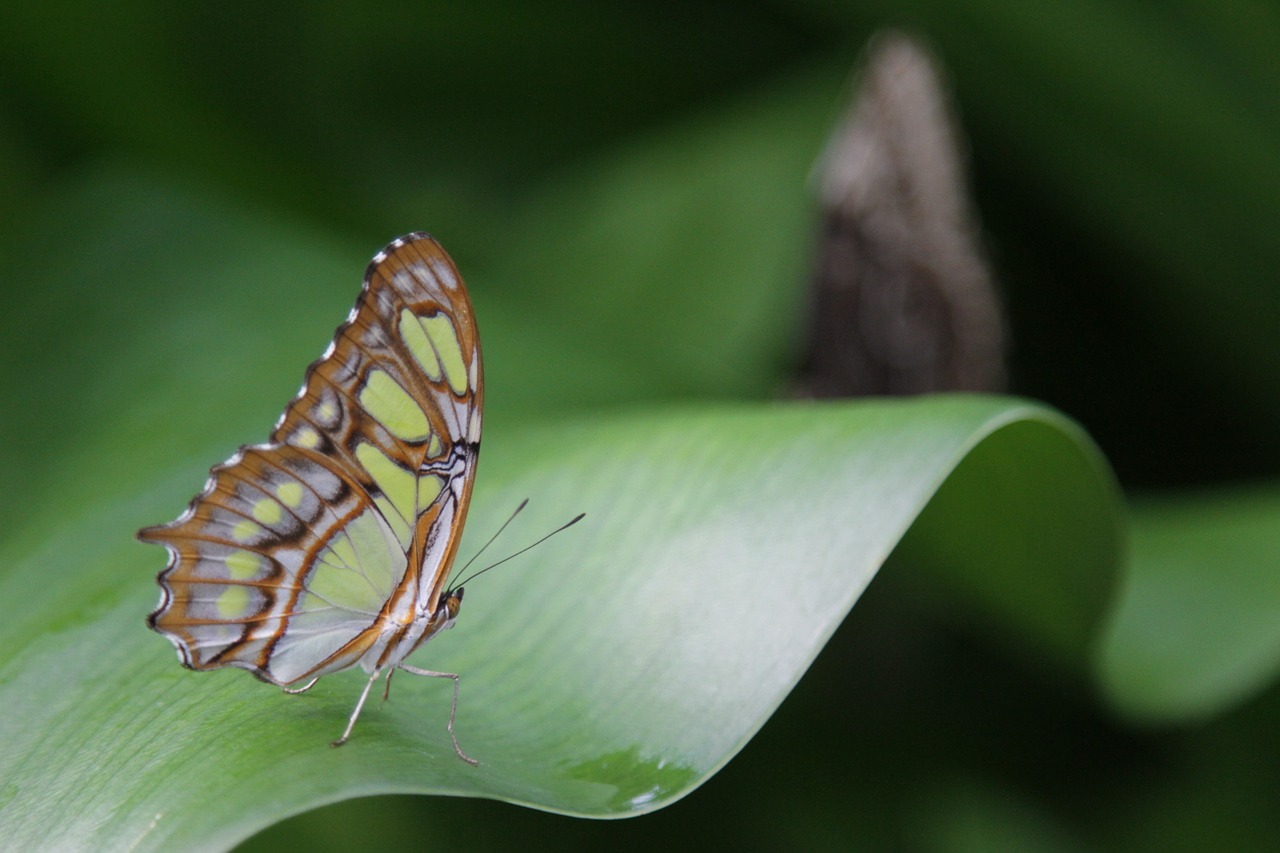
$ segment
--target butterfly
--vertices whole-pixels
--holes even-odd
[[[468,292],[451,259],[429,234],[413,233],[392,242],[369,263],[358,301],[322,356],[307,369],[302,388],[281,416],[267,443],[245,447],[212,469],[204,490],[174,522],[139,530],[138,539],[166,546],[170,560],[157,579],[162,595],[147,624],[171,640],[183,665],[195,671],[237,666],[291,693],[305,692],[322,676],[360,664],[369,677],[341,736],[332,745],[346,743],[376,680],[386,677],[385,699],[395,670],[454,681],[448,729],[458,756],[473,765],[454,735],[460,675],[416,668],[403,662],[412,651],[456,622],[464,591],[447,585],[472,493],[480,444],[483,383],[479,339]]]

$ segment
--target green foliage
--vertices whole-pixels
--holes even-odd
[[[1017,558],[1034,560],[1055,586],[1097,588],[1115,567],[1117,509],[1096,461],[1049,412],[996,400],[939,398],[911,403],[723,409],[583,421],[507,434],[489,459],[471,530],[491,531],[522,495],[537,494],[539,503],[518,529],[545,529],[557,520],[550,507],[584,508],[590,521],[538,551],[522,567],[475,582],[462,627],[429,644],[431,666],[465,673],[459,727],[465,748],[483,762],[477,770],[454,758],[444,727],[448,689],[400,678],[392,701],[366,714],[348,748],[328,750],[361,686],[358,673],[327,678],[307,697],[287,696],[231,671],[195,677],[178,669],[158,638],[140,629],[139,604],[151,596],[142,547],[112,535],[178,503],[173,486],[151,491],[125,511],[115,506],[41,537],[59,546],[18,559],[2,590],[15,615],[7,630],[4,693],[7,742],[22,744],[3,771],[16,792],[8,838],[13,844],[181,849],[232,842],[282,816],[339,797],[376,792],[470,793],[572,814],[606,816],[651,810],[681,796],[730,758],[764,722],[837,626],[940,481],[950,475],[985,492],[1026,518],[1046,520],[1044,481],[1013,477],[1000,464],[1010,443],[1070,492],[1069,505],[1103,509],[1084,526],[1074,514],[1058,514]],[[1000,594],[995,606],[1009,611],[1036,609],[1034,587],[1018,595]],[[1081,553],[1100,551],[1108,559],[1081,578]],[[974,576],[961,572],[952,580],[989,596]],[[937,539],[938,518],[917,535]],[[964,454],[976,440],[992,452]]]
[[[0,15],[0,255],[5,303],[0,361],[6,408],[0,427],[0,834],[8,847],[223,849],[292,814],[346,800],[276,825],[247,846],[673,846],[965,849],[1268,849],[1280,827],[1274,805],[1280,626],[1278,452],[1280,116],[1273,96],[1280,18],[1266,5],[956,2],[600,5],[595,3],[367,5],[91,3],[10,3]],[[369,708],[347,748],[327,749],[356,699],[359,675],[329,676],[309,696],[288,697],[237,672],[188,674],[144,624],[162,555],[131,541],[134,528],[176,515],[214,462],[264,435],[351,303],[366,259],[396,233],[432,230],[455,257],[473,292],[488,361],[485,449],[464,554],[473,550],[523,496],[533,498],[510,548],[585,510],[583,524],[474,584],[456,629],[431,643],[414,662],[463,672],[458,736],[481,768],[457,761],[444,731],[448,686],[400,677],[390,702]],[[1015,397],[779,404],[800,347],[811,222],[806,182],[864,38],[882,24],[910,25],[931,40],[951,72],[973,159],[975,191],[1011,309]],[[476,797],[589,816],[648,815],[620,823],[572,821]],[[1126,509],[1107,464],[1134,495]],[[367,796],[445,792],[465,799]]]

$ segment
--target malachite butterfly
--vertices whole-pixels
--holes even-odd
[[[470,298],[454,264],[437,242],[426,233],[414,233],[391,242],[368,266],[359,298],[322,357],[308,368],[301,390],[282,415],[267,443],[245,447],[212,470],[204,490],[174,522],[141,530],[138,538],[166,546],[170,560],[157,579],[163,592],[148,624],[172,641],[184,666],[197,670],[237,666],[294,694],[310,688],[320,676],[359,665],[370,675],[336,747],[348,739],[374,682],[397,671],[453,679],[453,701],[448,726],[458,756],[471,763],[453,734],[460,676],[408,666],[405,657],[455,621],[464,591],[446,586],[472,493],[480,443],[483,388],[480,346]]]

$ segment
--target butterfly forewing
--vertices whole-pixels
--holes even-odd
[[[393,242],[370,263],[359,300],[323,357],[309,368],[302,389],[283,414],[267,444],[248,447],[212,470],[206,489],[175,523],[143,530],[139,537],[168,546],[171,562],[158,579],[164,592],[149,623],[172,640],[184,664],[199,670],[228,665],[245,668],[282,686],[360,663],[371,672],[399,660],[421,640],[426,621],[434,613],[457,546],[469,502],[479,444],[482,391],[481,356],[470,300],[455,267],[439,245],[426,234],[413,234]]]

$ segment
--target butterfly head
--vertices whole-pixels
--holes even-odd
[[[434,630],[445,630],[453,627],[459,612],[465,589],[459,588],[447,590],[442,597],[437,607],[433,620],[440,626]]]

